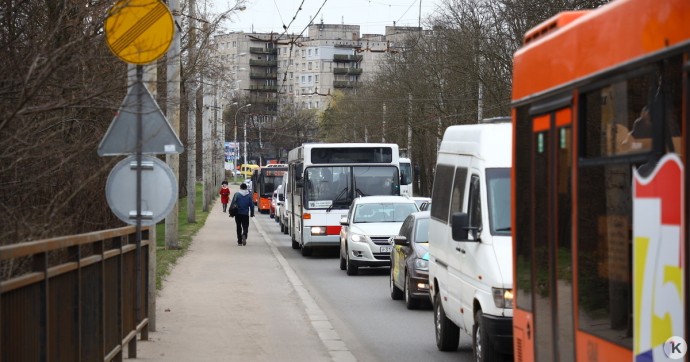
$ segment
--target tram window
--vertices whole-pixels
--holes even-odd
[[[682,57],[678,55],[650,67],[650,71],[588,92],[584,94],[583,120],[585,157],[589,158],[644,153],[652,151],[653,136],[661,135],[665,146],[657,148],[670,152],[680,153],[682,124],[681,120],[682,82]]]
[[[578,285],[579,327],[583,330],[629,348],[632,348],[632,259],[632,235],[631,165],[626,163],[597,166],[581,167],[578,184]]]
[[[642,153],[651,151],[652,145],[652,129],[649,117],[647,96],[651,87],[655,87],[652,75],[642,75],[608,85],[585,94],[585,146],[586,157],[593,157],[610,156],[633,153]]]

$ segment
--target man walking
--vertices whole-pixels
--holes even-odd
[[[246,241],[249,227],[249,217],[254,217],[254,206],[251,195],[247,190],[247,185],[243,182],[240,186],[240,190],[234,194],[231,204],[231,209],[235,204],[238,209],[235,217],[237,234],[237,239],[238,245],[246,245]]]

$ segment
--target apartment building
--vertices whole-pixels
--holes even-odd
[[[236,99],[241,96],[253,105],[253,111],[267,117],[274,117],[281,105],[291,104],[295,107],[320,111],[325,110],[332,95],[337,91],[347,92],[356,90],[357,86],[375,74],[383,57],[391,51],[400,51],[404,37],[421,29],[414,27],[386,26],[386,34],[360,34],[360,25],[332,24],[319,23],[309,26],[307,36],[299,36],[292,34],[262,33],[229,33],[216,37],[217,51],[231,73],[232,83],[230,91]]]

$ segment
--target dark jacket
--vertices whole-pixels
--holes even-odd
[[[238,214],[243,215],[247,215],[254,216],[254,206],[251,194],[246,190],[241,189],[234,194],[231,204],[236,204],[238,207]]]

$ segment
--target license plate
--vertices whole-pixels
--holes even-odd
[[[392,251],[392,246],[381,246],[380,248],[380,252],[383,253],[388,253]]]

